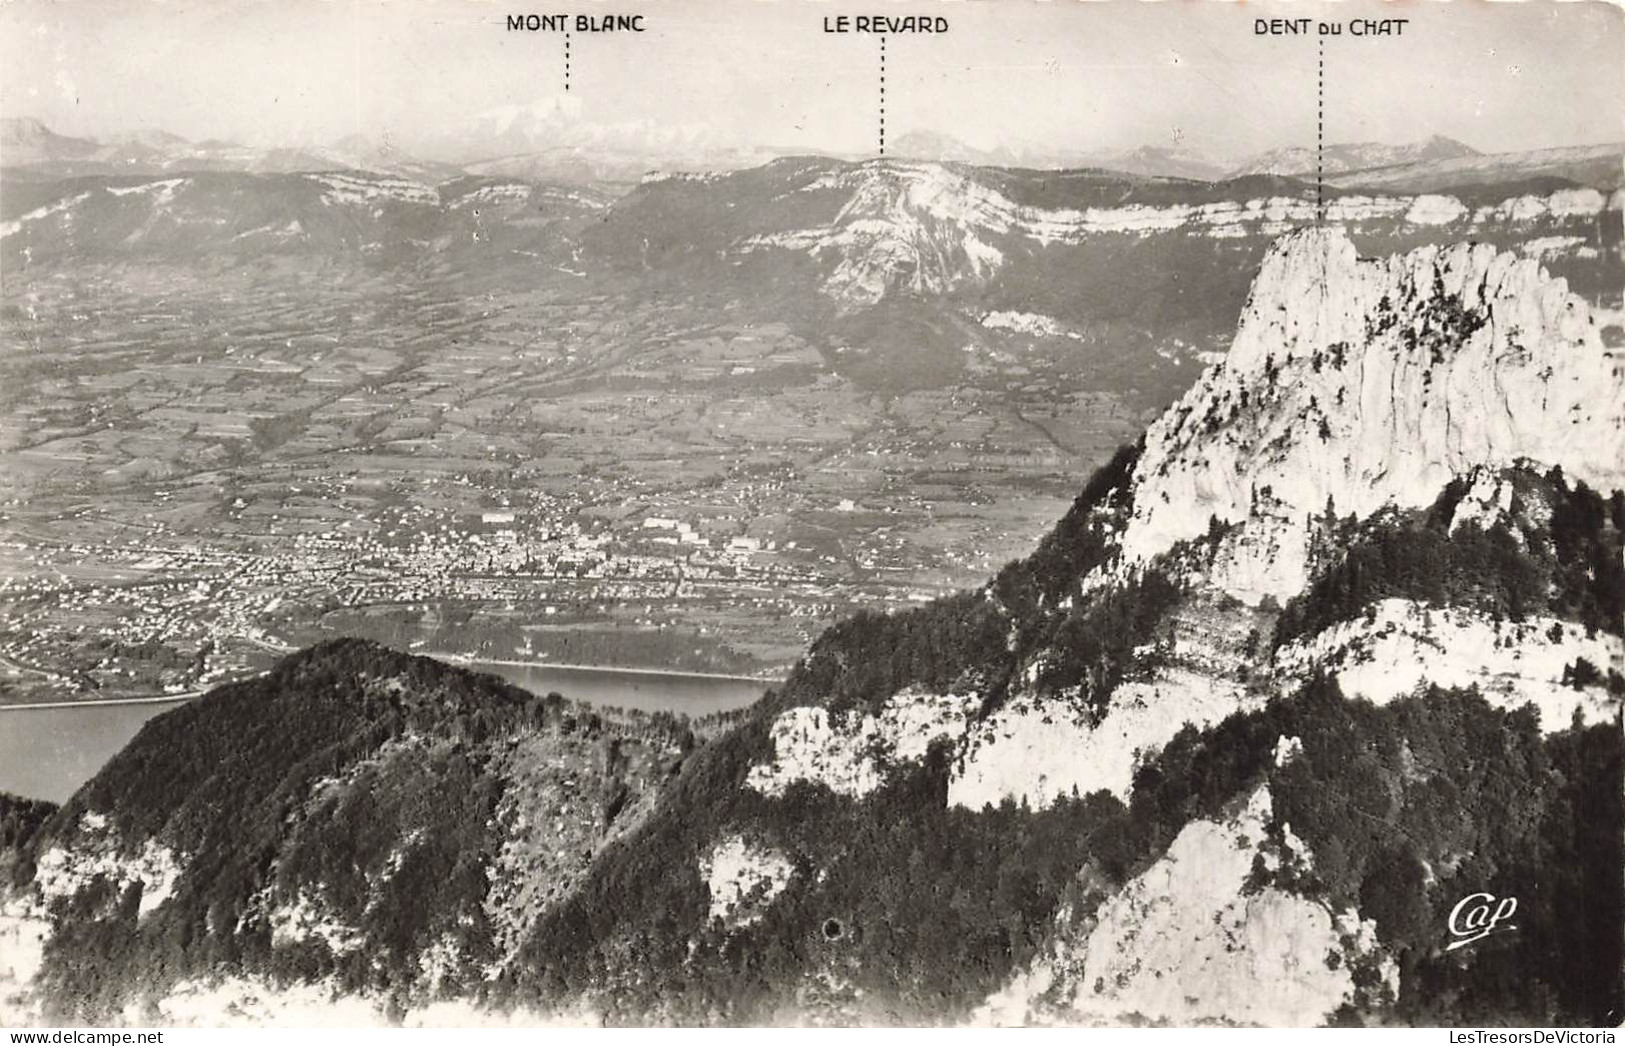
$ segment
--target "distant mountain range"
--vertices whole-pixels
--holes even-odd
[[[538,181],[629,184],[659,171],[729,171],[757,166],[799,151],[768,146],[744,148],[725,142],[704,125],[671,126],[639,121],[605,124],[585,120],[569,101],[549,98],[527,105],[507,106],[478,115],[463,131],[434,140],[433,151],[456,162],[421,159],[386,142],[355,134],[325,146],[259,148],[214,140],[194,142],[163,130],[141,130],[104,141],[59,135],[37,119],[0,119],[0,165],[15,176],[42,177],[206,171],[287,172],[350,169],[403,176],[432,185],[466,173]],[[1483,154],[1454,139],[1436,135],[1412,144],[1346,143],[1328,145],[1319,158],[1311,147],[1278,148],[1235,163],[1183,147],[1153,146],[1093,152],[976,148],[943,133],[915,131],[901,135],[887,145],[887,157],[1035,170],[1098,169],[1148,177],[1214,182],[1255,175],[1313,178],[1317,169],[1341,186],[1413,187],[1418,182],[1441,186],[1544,174],[1601,187],[1619,186],[1621,143],[1503,154]]]
[[[966,369],[998,367],[1036,339],[1099,388],[1150,406],[1184,389],[1200,364],[1229,343],[1228,317],[1244,302],[1248,273],[1275,235],[1316,219],[1314,185],[1284,176],[1256,175],[1210,183],[1095,170],[1056,172],[893,160],[850,161],[800,156],[728,173],[654,176],[617,193],[520,177],[469,175],[436,184],[373,170],[124,174],[10,182],[0,206],[0,254],[10,274],[165,261],[202,271],[303,259],[346,272],[411,271],[540,284],[591,274],[597,285],[636,294],[647,279],[729,296],[766,321],[787,322],[844,373],[884,388],[928,387]],[[1351,229],[1360,249],[1374,254],[1470,237],[1522,252],[1600,303],[1619,286],[1619,204],[1606,191],[1556,178],[1525,178],[1513,167],[1509,179],[1446,194],[1328,188],[1326,218]],[[408,163],[396,154],[368,155],[364,143],[348,143],[354,163]]]
[[[1092,152],[1074,152],[998,149],[978,149],[943,133],[914,131],[903,134],[887,145],[886,155],[894,157],[927,161],[967,163],[982,166],[1014,167],[1051,170],[1096,168],[1146,176],[1211,181],[1223,178],[1228,170],[1228,164],[1190,149],[1148,145],[1133,149]]]
[[[13,174],[23,173],[32,178],[183,172],[229,171],[266,173],[350,169],[402,175],[432,183],[448,180],[464,173],[459,167],[413,158],[383,143],[352,135],[324,148],[259,148],[215,140],[195,142],[156,128],[138,131],[105,142],[59,135],[40,121],[27,118],[0,119],[0,166]]]
[[[1261,175],[1313,180],[1319,172],[1329,182],[1345,187],[1442,188],[1535,176],[1561,177],[1596,187],[1618,187],[1625,142],[1492,154],[1483,153],[1455,139],[1440,135],[1401,145],[1367,142],[1329,144],[1318,154],[1313,147],[1292,147],[1271,150],[1238,160],[1209,155],[1187,147],[1147,145],[1125,150],[1054,152],[975,148],[945,134],[910,132],[887,144],[888,157],[989,166],[1055,170],[1094,168],[1144,176],[1214,182]]]
[[[784,150],[740,148],[721,140],[714,130],[703,124],[669,124],[645,120],[602,123],[586,119],[575,99],[551,97],[526,105],[509,105],[479,114],[459,134],[443,136],[434,143],[437,154],[456,158],[469,173],[554,180],[633,183],[651,171],[669,169],[694,171],[727,170],[756,166],[785,154]]]
[[[1231,169],[1231,175],[1253,174],[1314,175],[1318,168],[1325,173],[1341,173],[1481,155],[1476,150],[1454,139],[1436,135],[1425,140],[1407,145],[1392,146],[1379,143],[1346,143],[1327,145],[1317,157],[1317,149],[1310,147],[1295,147],[1272,150],[1253,157]]]

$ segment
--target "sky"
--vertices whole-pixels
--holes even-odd
[[[880,43],[874,37],[823,33],[823,19],[840,14],[943,15],[951,21],[946,36],[889,36],[887,43],[887,133],[930,130],[983,149],[1088,153],[1151,145],[1176,145],[1223,158],[1315,142],[1317,39],[1258,37],[1253,28],[1258,17],[1408,17],[1403,37],[1326,39],[1325,88],[1327,141],[1412,141],[1438,132],[1491,152],[1625,139],[1625,10],[1600,2],[1453,0],[1163,0],[576,0],[555,5],[514,0],[0,0],[0,115],[36,117],[59,133],[104,138],[144,128],[265,146],[321,144],[358,132],[423,155],[479,152],[480,114],[539,103],[583,124],[651,129],[728,146],[866,154],[877,147]],[[564,106],[562,37],[505,31],[507,13],[644,14],[647,33],[571,37],[571,90]]]

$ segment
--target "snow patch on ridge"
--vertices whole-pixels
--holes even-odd
[[[437,191],[432,187],[400,178],[372,177],[332,173],[306,175],[305,177],[323,187],[322,201],[328,205],[357,204],[389,200],[400,202],[438,206],[440,201]]]
[[[521,202],[529,199],[532,191],[531,186],[517,181],[480,186],[459,196],[450,203],[451,207],[458,208],[487,203]]]
[[[21,215],[15,220],[0,222],[0,239],[19,233],[25,224],[41,220],[58,213],[68,211],[88,198],[90,194],[85,192],[40,207]]]
[[[1370,617],[1333,625],[1315,636],[1290,642],[1275,653],[1276,672],[1287,679],[1300,680],[1319,669],[1335,676],[1346,697],[1362,697],[1379,705],[1411,693],[1426,682],[1449,688],[1477,686],[1488,702],[1509,709],[1532,703],[1539,710],[1542,730],[1550,732],[1568,728],[1576,712],[1591,723],[1617,714],[1620,705],[1601,685],[1578,689],[1562,682],[1565,669],[1583,657],[1602,672],[1625,661],[1625,642],[1604,633],[1588,636],[1583,626],[1546,617],[1531,617],[1521,622],[1495,623],[1474,610],[1432,607],[1402,599],[1386,599],[1374,605]]]
[[[179,189],[190,184],[191,180],[187,178],[174,178],[143,183],[130,186],[107,186],[106,191],[115,196],[139,195],[151,194],[153,198],[152,202],[155,206],[171,203]]]
[[[1048,315],[1019,311],[1006,310],[989,312],[981,318],[981,325],[989,329],[1002,330],[1038,337],[1060,338],[1064,337],[1083,341],[1082,336]]]
[[[304,235],[305,231],[301,222],[296,218],[283,225],[270,223],[253,228],[237,234],[232,237],[233,242],[257,236],[271,236],[278,239],[288,239]]]

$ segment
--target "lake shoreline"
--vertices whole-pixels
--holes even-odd
[[[578,672],[615,673],[644,676],[723,681],[759,684],[765,688],[784,685],[785,679],[700,671],[582,664],[478,657],[444,652],[412,651],[413,655],[430,657],[463,667],[476,667],[483,665]]]
[[[0,791],[62,803],[96,774],[152,718],[170,714],[197,699],[203,690],[178,693],[0,705],[0,711],[11,710],[19,714],[0,718]],[[645,713],[668,712],[693,718],[749,707],[774,683],[763,679],[590,666],[563,666],[539,662],[460,659],[437,653],[446,663],[494,676],[533,694],[565,693],[573,703]],[[230,685],[255,677],[220,680],[217,685]]]
[[[784,680],[730,674],[693,671],[483,658],[437,651],[415,651],[412,655],[427,657],[472,670],[483,671],[482,666],[491,666],[603,674],[623,674],[627,675],[759,684],[764,689],[783,685]],[[177,694],[12,704],[0,703],[0,713],[12,711],[41,711],[179,703],[192,700],[205,694],[209,690],[196,690]],[[215,686],[223,686],[253,678],[264,673],[255,674],[222,680]]]
[[[208,691],[189,691],[184,693],[158,696],[115,698],[12,704],[0,704],[0,713],[11,711],[32,711],[65,710],[80,708],[113,707],[186,702],[201,696]]]

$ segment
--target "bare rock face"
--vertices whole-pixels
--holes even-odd
[[[1554,466],[1604,492],[1625,486],[1625,362],[1603,345],[1585,302],[1534,262],[1480,243],[1424,248],[1384,260],[1361,259],[1341,231],[1310,228],[1282,237],[1261,267],[1229,354],[1147,431],[1146,450],[1135,470],[1135,513],[1122,539],[1129,560],[1144,560],[1207,530],[1211,519],[1244,525],[1227,541],[1216,582],[1244,601],[1290,597],[1302,588],[1308,567],[1306,517],[1327,510],[1364,517],[1386,505],[1408,508],[1429,504],[1447,482],[1478,467],[1526,463]]]
[[[1322,1023],[1329,1013],[1356,996],[1355,967],[1367,967],[1379,990],[1398,991],[1398,967],[1377,945],[1374,924],[1351,909],[1343,911],[1272,886],[1247,887],[1256,869],[1274,870],[1285,863],[1311,869],[1315,857],[1285,824],[1278,843],[1270,842],[1268,830],[1274,818],[1271,793],[1264,784],[1226,819],[1191,821],[1160,858],[1077,926],[1063,925],[1041,957],[976,1016],[985,1023],[1123,1024],[1144,1022],[1261,1024],[1267,1026],[1308,1026]],[[1278,760],[1292,757],[1291,739],[1280,738]]]
[[[987,240],[1022,225],[1015,203],[972,178],[939,165],[877,162],[815,182],[813,188],[838,188],[852,195],[829,226],[752,239],[747,248],[783,247],[837,260],[824,287],[826,294],[849,307],[872,305],[894,291],[936,295],[992,274],[1004,261],[1003,254]]]

